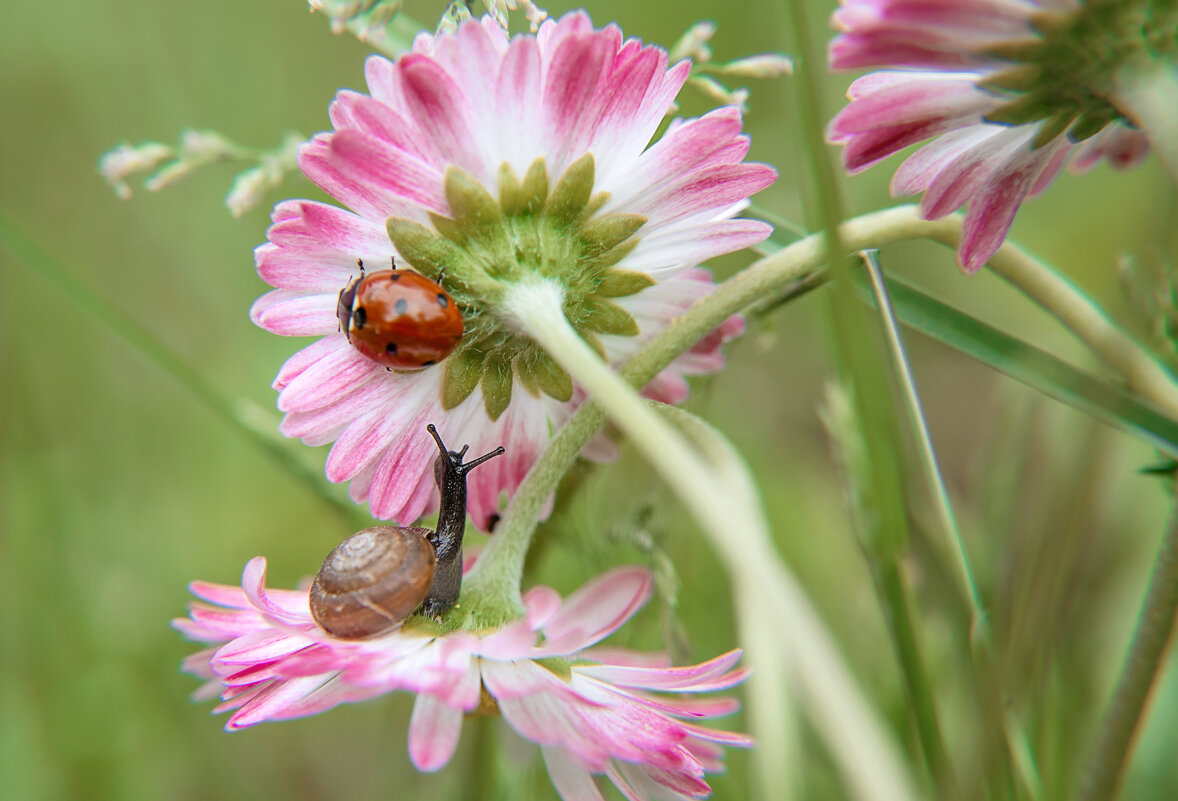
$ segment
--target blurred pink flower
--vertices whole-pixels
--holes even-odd
[[[1006,90],[1016,73],[1019,52],[1031,53],[1038,42],[1037,15],[1043,12],[1069,13],[1078,6],[1069,0],[843,0],[832,21],[841,32],[830,44],[830,63],[835,70],[890,66],[899,70],[874,72],[853,81],[847,93],[851,102],[829,123],[828,140],[844,145],[843,162],[849,173],[858,173],[914,143],[934,139],[904,161],[890,183],[893,196],[922,195],[919,212],[926,220],[940,218],[969,203],[957,260],[966,273],[977,272],[1001,245],[1023,200],[1044,191],[1067,162],[1082,172],[1104,157],[1116,168],[1134,166],[1150,149],[1144,134],[1103,108],[1104,116],[1086,117],[1084,108],[1069,109],[1063,91],[1053,104],[1036,94],[1019,110],[1020,94]],[[1034,119],[1017,124],[1023,111]]]
[[[222,697],[214,712],[232,711],[227,730],[320,713],[342,703],[360,701],[402,689],[418,694],[409,725],[409,755],[418,770],[435,771],[446,765],[457,745],[464,716],[473,712],[498,713],[522,736],[540,745],[553,782],[564,799],[601,798],[593,774],[605,774],[629,799],[702,797],[711,793],[704,774],[722,769],[723,746],[749,747],[749,737],[700,726],[692,720],[731,714],[739,706],[733,698],[685,699],[679,693],[703,693],[730,688],[744,679],[748,670],[733,668],[741,653],[735,650],[697,666],[670,667],[661,655],[593,646],[622,626],[650,597],[653,582],[648,571],[633,567],[616,569],[598,577],[564,600],[550,587],[534,587],[524,595],[525,616],[492,631],[429,632],[419,617],[413,624],[367,640],[336,640],[317,627],[309,612],[307,591],[265,589],[265,559],[257,556],[244,569],[241,588],[202,582],[190,584],[193,594],[209,603],[191,603],[189,618],[177,618],[172,625],[192,640],[213,645],[185,659],[184,670],[208,681],[194,696],[199,699]]]
[[[282,335],[321,337],[289,360],[276,377],[283,433],[312,445],[334,443],[325,466],[332,482],[349,481],[353,500],[368,500],[374,517],[410,523],[437,507],[429,440],[404,435],[433,421],[446,440],[468,443],[475,453],[503,444],[508,454],[471,476],[468,507],[475,524],[485,529],[503,494],[513,492],[553,431],[570,415],[583,396],[539,348],[503,325],[495,315],[493,295],[505,271],[528,272],[519,248],[538,244],[547,272],[554,265],[569,288],[569,320],[616,365],[714,286],[697,264],[762,241],[772,229],[760,221],[733,219],[776,175],[769,166],[742,162],[748,148],[738,109],[723,108],[690,121],[675,120],[656,143],[650,142],[689,72],[688,61],[668,67],[666,51],[623,36],[614,25],[596,31],[580,11],[541,25],[537,34],[508,37],[489,17],[464,23],[453,35],[419,35],[412,52],[393,62],[373,55],[365,65],[370,95],[342,90],[330,109],[334,131],[318,135],[299,152],[302,172],[350,210],[301,199],[277,205],[267,242],[256,249],[257,272],[275,289],[256,301],[250,315],[263,328]],[[421,253],[447,252],[444,283],[465,315],[467,335],[450,359],[415,373],[391,372],[361,355],[338,330],[337,295],[355,273],[357,257],[370,269],[386,269],[392,257],[435,278]],[[742,329],[736,318],[662,372],[647,391],[661,400],[680,401],[687,393],[684,376],[718,370],[724,362],[718,346]],[[489,218],[505,220],[494,244],[516,241],[512,264],[482,262],[496,248],[462,247],[486,233],[486,226],[463,226],[472,201],[498,203]],[[604,458],[612,446],[600,440],[585,455]],[[525,203],[532,189],[538,204]]]

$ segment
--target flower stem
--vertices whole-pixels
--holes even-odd
[[[1143,720],[1146,705],[1161,668],[1178,616],[1178,504],[1176,504],[1160,545],[1142,607],[1123,668],[1099,731],[1093,753],[1076,797],[1077,801],[1111,801],[1116,798],[1132,750],[1134,738]]]
[[[1178,419],[1178,388],[1173,377],[1147,350],[1109,320],[1104,311],[1072,283],[1009,241],[990,260],[989,267],[1059,320],[1105,362],[1125,378],[1130,389],[1149,400],[1174,419]],[[774,296],[783,286],[818,272],[827,262],[824,235],[816,233],[753,263],[695,304],[688,313],[654,339],[628,362],[623,372],[633,369],[635,376],[644,375],[648,379],[672,361],[674,357],[720,325],[729,316]],[[905,205],[848,219],[840,227],[841,241],[848,252],[880,247],[900,241],[927,238],[955,248],[961,237],[962,217],[956,214],[934,221],[921,220],[914,205]]]
[[[953,766],[944,745],[931,685],[920,652],[905,581],[897,560],[893,558],[873,565],[877,584],[905,684],[918,738],[939,799],[949,801],[961,797]]]
[[[788,632],[792,647],[782,654],[804,690],[799,695],[810,703],[811,720],[827,740],[832,757],[839,763],[856,796],[865,799],[912,798],[910,783],[893,744],[859,692],[818,617],[773,548],[756,494],[738,457],[718,458],[715,444],[702,453],[656,413],[581,339],[564,317],[562,288],[551,282],[513,284],[503,295],[503,311],[526,334],[538,342],[611,416],[700,523],[728,568],[743,620],[760,621],[751,636],[784,646],[783,632]],[[786,790],[781,782],[762,785],[762,794],[780,794]],[[763,743],[765,758],[778,761],[778,753]],[[761,670],[773,668],[762,662]]]
[[[1178,64],[1172,56],[1153,58],[1142,57],[1128,61],[1115,75],[1116,96],[1115,101],[1149,137],[1151,146],[1156,150],[1174,180],[1178,181]]]
[[[540,456],[516,492],[482,557],[464,583],[463,600],[485,597],[523,612],[518,597],[524,559],[542,506],[584,446],[605,421],[605,413],[596,402],[589,402],[577,410]],[[732,315],[775,296],[784,287],[817,276],[828,261],[824,236],[808,236],[759,260],[724,283],[650,341],[620,369],[620,377],[633,386],[643,386],[682,353]],[[1127,380],[1130,388],[1178,419],[1178,387],[1151,355],[1114,325],[1087,296],[1009,242],[995,254],[990,265],[1066,325]],[[839,227],[843,244],[850,252],[910,239],[929,238],[954,248],[961,235],[961,217],[957,215],[931,222],[920,219],[914,206],[902,206],[847,220]],[[975,630],[973,642],[985,644],[986,633]],[[982,659],[981,668],[992,665],[992,659]]]
[[[1102,359],[1125,377],[1130,388],[1178,420],[1178,389],[1169,373],[1145,350],[1111,322],[1089,297],[1013,244],[1007,243],[992,258],[990,266],[1066,325]],[[643,386],[680,354],[724,322],[730,316],[775,296],[783,287],[816,276],[827,262],[823,235],[811,235],[762,258],[728,280],[655,337],[622,367],[620,373],[632,386]],[[590,437],[601,427],[605,414],[594,404],[588,404],[577,411],[537,461],[515,495],[484,554],[466,581],[498,599],[518,597],[523,560],[542,505]],[[840,228],[842,243],[851,252],[911,239],[928,238],[955,248],[961,234],[961,217],[956,215],[932,222],[920,219],[914,205],[883,210],[847,220]],[[479,575],[496,572],[494,581]]]

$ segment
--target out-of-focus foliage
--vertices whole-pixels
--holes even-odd
[[[187,604],[186,581],[199,578],[234,584],[247,558],[266,554],[274,584],[294,585],[355,525],[22,262],[0,247],[0,470],[0,798],[221,799],[554,798],[554,791],[528,747],[500,735],[496,720],[469,726],[453,763],[437,775],[416,774],[405,755],[408,698],[394,697],[232,735],[187,696],[195,686],[177,667],[193,647],[166,626]],[[235,169],[213,165],[166,192],[118,200],[95,169],[99,156],[122,140],[173,142],[184,127],[216,129],[238,142],[274,143],[288,130],[327,128],[326,105],[339,87],[363,88],[364,45],[295,2],[67,2],[14,4],[0,29],[0,99],[4,112],[0,212],[67,265],[77,279],[142,324],[225,394],[272,409],[271,378],[297,344],[251,326],[245,311],[264,286],[254,274],[251,249],[264,238],[267,203],[235,221],[221,205]],[[907,332],[916,379],[985,599],[1012,708],[1025,727],[1051,799],[1075,782],[1133,623],[1168,501],[1161,479],[1138,472],[1156,460],[1149,448],[1000,377],[959,354]],[[811,593],[865,688],[907,742],[903,689],[817,411],[833,363],[821,290],[754,320],[721,376],[695,384],[691,407],[730,435],[760,481],[779,546]],[[636,560],[656,568],[662,592],[623,637],[649,648],[666,641],[676,659],[700,659],[735,645],[727,588],[701,538],[628,449],[619,464],[572,475],[529,563],[532,579],[568,591],[609,565]],[[1115,265],[1120,254],[1176,257],[1175,192],[1155,160],[1133,173],[1062,177],[1047,195],[1023,207],[1011,236],[1069,274],[1117,314],[1126,314]],[[917,594],[926,662],[939,693],[946,742],[966,786],[981,786],[987,758],[962,645],[964,618],[949,575],[919,536],[905,564]],[[959,308],[1085,367],[1094,367],[1061,329],[989,273],[963,278],[946,249],[915,243],[885,250],[882,265]],[[669,46],[695,21],[712,18],[719,29],[710,43],[717,63],[783,47],[777,3],[608,2],[589,6],[596,24],[617,20],[626,33]],[[752,156],[778,166],[782,177],[757,202],[790,220],[801,220],[799,139],[791,121],[792,79],[748,80]],[[1178,677],[1172,657],[1130,772],[1125,799],[1161,799],[1178,786],[1178,718],[1164,712],[1178,700]],[[842,181],[853,213],[885,206],[888,169]],[[835,798],[839,787],[818,747],[807,740],[807,798]],[[748,797],[747,756],[736,752],[714,786],[720,799]],[[835,112],[850,75],[824,79],[824,113]],[[826,40],[830,3],[810,0],[811,35]],[[443,4],[412,2],[406,12],[433,25]],[[274,197],[323,195],[292,176]],[[687,91],[680,100],[685,116],[705,111],[707,98]],[[737,255],[712,266],[727,275],[750,259]],[[927,510],[911,510],[918,535]]]

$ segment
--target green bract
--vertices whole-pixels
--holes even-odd
[[[1043,121],[1034,145],[1040,147],[1066,131],[1072,141],[1083,141],[1117,120],[1132,124],[1112,101],[1114,76],[1125,61],[1146,52],[1154,54],[1178,52],[1178,4],[1091,0],[1071,12],[1041,12],[1033,16],[1033,26],[1040,36],[991,48],[986,52],[1012,65],[979,82],[981,86],[1012,98],[1009,102],[985,117],[990,122],[1014,125]]]
[[[509,405],[516,378],[527,393],[568,401],[572,395],[572,380],[540,347],[505,324],[496,311],[506,286],[536,277],[557,281],[564,289],[564,314],[580,335],[604,356],[597,334],[635,336],[639,330],[633,316],[610,299],[631,295],[655,283],[648,275],[615,267],[639,242],[637,235],[647,218],[632,214],[596,215],[608,200],[608,193],[593,193],[595,170],[593,157],[589,153],[571,165],[553,186],[544,159],[535,160],[522,178],[506,163],[500,167],[498,200],[467,172],[452,166],[446,170],[444,187],[452,218],[431,214],[432,228],[394,216],[386,220],[389,237],[410,267],[443,284],[463,312],[467,334],[442,366],[446,370],[442,394],[443,408],[453,409],[481,385],[486,411],[495,420]]]

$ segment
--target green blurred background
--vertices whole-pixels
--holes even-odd
[[[357,525],[166,373],[6,248],[0,250],[2,321],[0,433],[0,799],[551,798],[555,795],[530,749],[509,740],[499,750],[496,721],[469,721],[453,763],[435,776],[416,773],[404,748],[410,698],[399,696],[231,735],[188,696],[197,684],[177,667],[192,649],[166,623],[185,611],[189,579],[235,583],[250,556],[266,554],[272,583],[286,587],[314,571],[325,553]],[[72,277],[143,326],[208,382],[249,409],[265,430],[277,425],[271,377],[300,343],[255,329],[245,312],[264,287],[254,273],[251,249],[264,239],[269,203],[234,221],[220,203],[236,169],[215,165],[174,188],[120,202],[95,170],[100,154],[122,141],[175,141],[182,127],[212,128],[246,145],[269,146],[291,128],[308,135],[327,126],[326,105],[339,87],[363,88],[362,61],[368,49],[295,1],[169,3],[71,0],[11,5],[0,28],[0,212],[66,267]],[[1148,449],[913,333],[907,339],[934,436],[989,608],[1012,704],[1037,753],[1048,799],[1065,797],[1077,777],[1127,640],[1167,509],[1162,482],[1137,472],[1156,460]],[[897,668],[816,410],[832,370],[825,302],[819,291],[753,322],[722,377],[697,382],[690,406],[726,431],[750,462],[763,488],[778,541],[837,637],[863,685],[914,755]],[[617,465],[577,473],[542,535],[530,578],[567,592],[609,565],[638,560],[659,570],[662,593],[617,641],[652,648],[668,639],[677,658],[699,660],[736,645],[725,582],[698,534],[629,450]],[[1175,258],[1175,193],[1155,158],[1131,174],[1067,175],[1021,212],[1012,236],[1068,273],[1125,318],[1115,265],[1120,253]],[[980,721],[970,704],[961,612],[941,564],[918,539],[906,567],[917,591],[926,660],[937,681],[946,737],[968,787],[977,784]],[[669,47],[694,20],[715,19],[718,60],[782,48],[781,9],[770,2],[610,1],[589,7],[596,24],[617,20],[626,33]],[[942,247],[914,243],[885,251],[883,263],[958,306],[1091,368],[1067,334],[989,273],[965,279]],[[792,121],[793,87],[788,79],[754,82],[748,123],[754,158],[776,164],[782,176],[757,202],[798,222],[805,156]],[[1123,797],[1158,800],[1178,796],[1178,677],[1171,657]],[[885,207],[892,162],[842,184],[853,213]],[[842,792],[819,745],[807,736],[804,785],[808,799],[839,798]],[[747,755],[733,753],[728,774],[714,781],[717,798],[748,797]],[[810,1],[811,35],[825,41],[831,2]],[[837,110],[849,76],[825,78],[824,113]],[[323,453],[292,444],[288,450],[320,479]],[[294,177],[270,201],[318,192]],[[409,3],[414,18],[433,24],[441,5]],[[712,265],[726,275],[752,259],[744,253]],[[700,97],[686,94],[685,114],[707,109]]]

